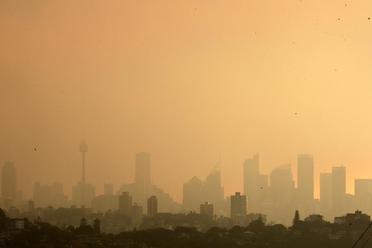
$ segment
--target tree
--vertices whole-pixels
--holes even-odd
[[[293,226],[295,226],[299,224],[300,222],[300,217],[298,209],[297,211],[296,209],[295,214],[293,221]]]

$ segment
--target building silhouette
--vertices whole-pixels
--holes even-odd
[[[57,182],[50,185],[46,184],[42,185],[39,181],[34,183],[33,193],[33,197],[34,203],[36,207],[48,207],[50,206],[58,208],[59,207],[66,207],[68,202],[67,196],[64,194],[63,185],[62,183]]]
[[[200,204],[200,214],[205,215],[212,217],[213,217],[214,213],[214,208],[213,204],[206,202],[202,204]]]
[[[114,188],[113,184],[106,184],[105,182],[104,187],[104,195],[113,195],[114,193]]]
[[[372,179],[355,179],[354,183],[355,195],[355,204],[360,211],[370,213],[372,212]]]
[[[183,184],[183,206],[186,210],[190,211],[194,211],[196,212],[199,206],[200,202],[204,201],[203,200],[202,194],[203,182],[198,178],[194,176],[193,178],[192,178],[187,182]]]
[[[244,194],[246,195],[248,202],[249,203],[248,208],[250,212],[254,212],[258,211],[260,207],[259,204],[260,185],[259,164],[259,155],[255,154],[252,158],[248,159],[245,160],[243,167],[243,176],[244,190]]]
[[[212,203],[214,206],[214,211],[220,215],[226,213],[226,209],[227,203],[224,196],[224,189],[221,182],[221,173],[219,169],[215,167],[206,178],[203,182],[198,177],[194,177],[187,182],[183,184],[183,206],[185,210],[197,212],[200,208],[200,202],[204,202],[206,201]]]
[[[16,170],[13,163],[11,162],[7,162],[3,165],[2,169],[1,184],[1,195],[4,202],[4,207],[9,207],[16,203],[15,202],[17,196],[16,179]]]
[[[169,212],[180,211],[181,208],[179,204],[173,200],[171,196],[155,185],[151,183],[151,167],[150,154],[142,152],[143,153],[137,153],[135,157],[135,170],[134,181],[133,183],[125,184],[121,186],[118,192],[129,192],[133,198],[133,202],[137,202],[141,206],[147,207],[147,198],[152,195],[156,196],[161,205],[157,207],[159,207],[159,211],[164,212]]]
[[[136,203],[134,203],[131,209],[131,215],[132,223],[134,226],[138,226],[142,223],[143,215],[143,210],[142,206],[141,206]]]
[[[142,153],[137,153],[135,159],[135,176],[136,194],[134,195],[135,201],[141,204],[145,204],[147,198],[150,196],[151,192],[151,161],[150,154],[145,152],[140,152]]]
[[[234,196],[233,194],[230,198],[230,216],[234,224],[238,225],[242,225],[244,224],[246,220],[247,210],[247,200],[245,195],[241,195],[240,192],[236,192]]]
[[[80,145],[79,150],[81,154],[82,162],[81,161],[82,170],[81,181],[74,186],[73,185],[72,192],[72,203],[77,206],[91,207],[92,200],[94,199],[95,195],[95,189],[93,185],[87,183],[86,180],[86,153],[88,152],[88,148],[87,143],[83,140]]]
[[[345,209],[346,191],[346,168],[342,166],[338,166],[340,167],[332,167],[332,213],[334,216],[338,216],[344,213]]]
[[[215,167],[206,178],[203,184],[202,191],[202,199],[203,201],[207,201],[213,204],[215,209],[216,213],[221,214],[225,213],[226,203],[224,196],[224,189],[221,182],[221,172],[219,168]],[[198,204],[200,204],[201,201],[200,200]]]
[[[320,213],[325,216],[329,216],[331,215],[332,203],[332,174],[330,173],[321,173],[320,176],[320,196],[319,200],[320,206]]]
[[[92,209],[95,211],[101,212],[105,212],[109,210],[117,210],[119,207],[119,196],[113,194],[114,189],[112,184],[104,184],[103,191],[104,189],[104,193],[101,195],[96,196],[92,201]]]
[[[295,209],[294,200],[294,192],[295,194],[294,182],[292,176],[291,168],[289,164],[275,168],[270,175],[270,195],[272,204],[269,210],[268,214],[274,218],[277,221],[284,224],[290,224],[292,221],[293,213]]]
[[[156,196],[150,196],[147,200],[147,215],[153,217],[157,215],[158,211],[158,201]]]
[[[314,212],[314,167],[313,156],[309,154],[302,154],[297,156],[297,198],[298,208],[302,214],[306,215],[306,216]]]
[[[127,192],[123,192],[119,197],[119,212],[124,215],[129,216],[133,215],[132,214],[132,196]]]

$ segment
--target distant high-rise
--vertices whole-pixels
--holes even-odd
[[[355,201],[357,209],[361,210],[361,211],[369,213],[372,212],[372,179],[356,179],[355,182]]]
[[[270,187],[273,199],[275,201],[281,204],[285,204],[292,203],[294,190],[294,184],[290,165],[283,165],[281,166],[276,168],[271,172],[270,177]]]
[[[234,196],[233,194],[230,198],[230,217],[234,220],[240,219],[243,217],[244,217],[244,219],[247,214],[247,198],[245,195],[241,195],[240,192],[236,192]]]
[[[51,184],[51,206],[58,207],[65,207],[67,204],[67,198],[64,193],[63,184],[59,182],[55,182],[52,186]]]
[[[127,216],[131,216],[132,212],[132,198],[128,192],[123,192],[119,197],[119,212]]]
[[[114,188],[113,184],[104,184],[104,195],[113,195],[114,193]]]
[[[155,196],[150,196],[147,200],[147,215],[152,217],[156,215],[158,212],[158,204],[157,197]]]
[[[314,212],[314,169],[313,156],[308,154],[302,154],[298,155],[297,162],[297,202],[298,208],[302,214],[306,216]]]
[[[138,202],[142,204],[146,200],[150,193],[151,185],[151,163],[150,154],[148,153],[142,152],[136,154],[135,165],[135,183],[137,188],[135,197]]]
[[[259,192],[260,191],[259,184],[259,155],[255,154],[252,158],[245,160],[243,167],[243,177],[244,189],[244,193],[246,196],[249,203],[248,207],[251,212],[259,211],[258,210],[259,206],[258,202]]]
[[[16,170],[13,163],[11,162],[6,162],[2,168],[2,179],[1,183],[2,189],[1,187],[2,197],[6,203],[12,205],[16,199],[16,191],[17,193],[16,186]]]
[[[199,205],[202,200],[202,191],[203,185],[202,181],[198,178],[197,177],[193,177],[187,182],[183,184],[183,204],[184,208],[188,211],[197,211]]]
[[[137,226],[141,224],[142,222],[143,213],[143,209],[142,206],[141,206],[136,203],[135,202],[131,208],[131,214],[132,224],[135,226]]]
[[[57,208],[60,207],[66,207],[67,203],[67,198],[64,193],[63,186],[63,184],[57,182],[51,185],[42,185],[38,182],[34,183],[33,198],[36,207],[45,207],[52,206]],[[81,204],[81,202],[74,202],[74,204]]]
[[[308,154],[301,154],[303,155],[298,155],[297,162],[297,181],[298,185],[297,189],[299,198],[302,202],[309,202],[313,201],[314,195],[314,169],[313,156]]]
[[[244,222],[245,222],[245,220],[247,212],[247,200],[245,195],[241,195],[240,192],[236,192],[234,196],[233,194],[230,199],[230,216],[235,224],[240,224]]]
[[[221,179],[221,172],[219,168],[215,167],[206,178],[203,184],[202,191],[202,199],[200,200],[207,201],[213,204],[216,212],[220,213],[224,212],[225,208],[224,189],[222,186]],[[203,201],[199,201],[198,204]]]
[[[72,187],[72,203],[77,206],[80,207],[84,206],[88,208],[91,207],[92,200],[94,199],[95,195],[95,188],[93,185],[85,183],[80,182]]]
[[[292,221],[293,215],[294,210],[295,212],[294,201],[294,195],[295,191],[290,164],[284,165],[274,169],[270,175],[270,193],[272,204],[268,212],[272,217],[277,222],[289,225]]]
[[[331,210],[332,194],[332,174],[330,173],[321,173],[320,176],[320,208],[321,214],[328,216],[329,216]]]
[[[209,203],[210,202],[205,202],[205,203],[200,205],[200,214],[210,216],[212,217],[214,214],[214,208],[213,204]]]
[[[338,166],[340,167],[333,167],[332,170],[332,211],[333,215],[337,216],[343,214],[345,209],[344,202],[345,204],[346,190],[346,168],[342,166]]]

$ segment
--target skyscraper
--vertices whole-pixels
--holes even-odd
[[[291,169],[290,164],[286,165],[283,165],[274,169],[270,175],[270,190],[272,205],[268,213],[272,216],[274,220],[280,223],[286,224],[290,224],[292,221],[293,213],[295,209],[294,206],[294,192],[295,192]]]
[[[212,217],[214,214],[214,208],[213,204],[209,203],[210,202],[205,202],[205,203],[200,205],[200,214],[205,215]]]
[[[13,204],[16,199],[16,170],[13,163],[11,162],[6,162],[2,168],[2,177],[1,186],[2,197],[6,203],[6,205],[10,205],[6,207],[8,207]]]
[[[136,188],[137,188],[135,197],[137,202],[141,203],[139,204],[144,204],[146,199],[150,195],[151,185],[151,165],[150,154],[148,153],[142,152],[136,154],[135,163],[135,180]]]
[[[371,213],[372,211],[372,179],[356,179],[355,182],[355,201],[357,209],[362,211],[364,212]]]
[[[187,182],[183,184],[183,207],[188,211],[192,210],[193,211],[197,211],[199,204],[205,199],[202,199],[202,191],[203,185],[202,181],[198,178],[197,177],[193,177]]]
[[[245,222],[247,211],[247,200],[245,195],[241,195],[240,192],[236,192],[234,196],[233,194],[230,199],[230,216],[234,224],[239,225],[243,225]]]
[[[105,182],[104,187],[104,195],[113,195],[114,193],[114,188],[113,184],[106,184]]]
[[[290,165],[283,165],[281,166],[276,168],[271,172],[270,177],[270,187],[272,195],[274,201],[280,204],[292,204],[293,198],[294,188],[294,184]]]
[[[158,212],[158,204],[157,197],[155,196],[150,196],[147,200],[147,215],[152,217],[156,215]]]
[[[303,155],[298,155],[297,162],[297,171],[298,175],[297,179],[298,185],[298,195],[301,201],[308,202],[312,201],[314,196],[314,173],[313,156],[308,154],[301,154]]]
[[[129,216],[131,216],[132,212],[132,198],[128,192],[123,192],[119,197],[119,212],[124,215]]]
[[[337,167],[332,167],[332,213],[335,217],[339,215],[344,214],[344,206],[346,194],[346,171],[345,167],[341,166]]]
[[[216,212],[219,213],[223,213],[225,209],[224,188],[222,187],[221,178],[221,172],[219,168],[215,167],[206,178],[203,184],[202,191],[202,200],[207,201],[213,204]],[[197,206],[199,205],[201,201],[199,201]]]
[[[320,176],[320,211],[322,215],[328,216],[330,215],[332,198],[332,174],[330,173],[321,173]]]
[[[243,167],[243,177],[244,189],[244,193],[246,196],[249,204],[248,205],[248,209],[252,212],[254,212],[258,210],[259,206],[258,200],[259,196],[259,162],[259,155],[255,154],[252,158],[248,159],[245,160]]]
[[[297,162],[297,185],[298,183],[297,192],[298,208],[302,214],[306,216],[314,212],[314,173],[313,156],[309,154],[302,154],[298,155]]]

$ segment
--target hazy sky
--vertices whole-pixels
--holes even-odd
[[[177,199],[181,199],[183,183],[194,175],[204,178],[221,156],[223,183],[227,194],[242,190],[242,166],[244,159],[260,151],[263,173],[268,173],[273,167],[290,162],[295,170],[296,153],[314,153],[317,173],[330,171],[331,166],[346,165],[348,175],[348,191],[353,192],[353,177],[372,178],[372,19],[372,1],[310,0],[163,0],[120,0],[115,1],[81,0],[48,1],[44,0],[0,0],[0,163],[10,160],[15,162],[21,186],[27,195],[31,194],[34,180],[49,183],[60,181],[65,182],[65,192],[71,194],[71,185],[80,180],[80,155],[78,151],[79,142],[83,137],[88,141],[87,180],[96,185],[100,194],[104,182],[112,182],[116,186],[133,181],[135,152],[148,150],[152,155],[153,181]]]

